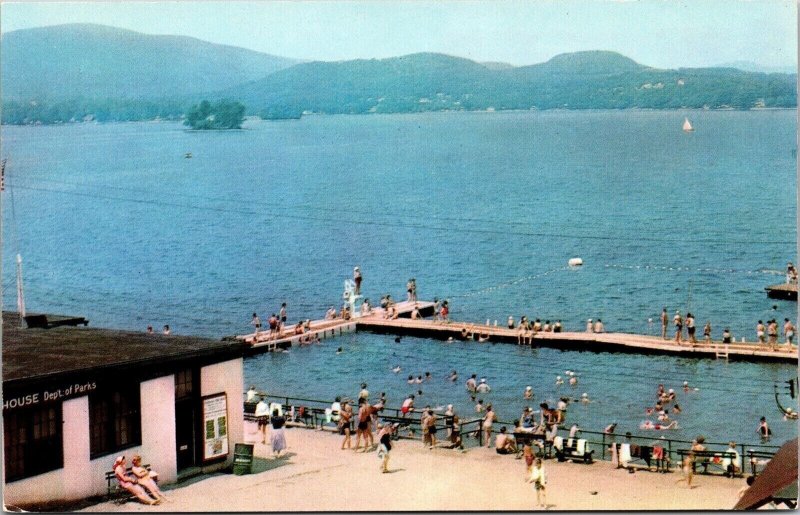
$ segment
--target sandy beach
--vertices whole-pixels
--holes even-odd
[[[442,448],[427,450],[419,441],[401,440],[394,445],[387,475],[380,473],[376,452],[362,453],[340,449],[341,437],[326,431],[291,428],[286,431],[289,449],[283,458],[271,458],[268,446],[256,443],[254,473],[249,475],[217,474],[166,487],[170,502],[150,507],[131,501],[121,505],[106,501],[81,511],[206,511],[309,511],[484,510],[535,510],[535,491],[524,478],[525,461],[494,453],[494,449],[472,448],[464,452]],[[731,509],[745,480],[713,476],[695,476],[693,488],[689,489],[684,482],[676,483],[681,473],[661,474],[643,471],[632,474],[601,461],[588,465],[568,462],[560,463],[553,459],[546,461],[548,510],[700,510]]]

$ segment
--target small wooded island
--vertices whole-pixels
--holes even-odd
[[[244,119],[245,111],[245,106],[239,102],[227,100],[221,100],[213,104],[206,100],[192,107],[186,112],[184,124],[188,126],[193,130],[215,130],[240,129]]]

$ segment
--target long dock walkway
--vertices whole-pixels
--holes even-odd
[[[430,302],[412,302],[404,301],[395,304],[398,318],[384,318],[385,312],[380,308],[373,308],[368,316],[356,316],[350,319],[315,320],[310,323],[310,330],[296,334],[294,325],[285,327],[281,333],[271,338],[268,330],[234,337],[249,346],[249,354],[274,351],[302,344],[302,340],[315,337],[322,340],[355,331],[368,331],[373,333],[407,335],[442,340],[473,340],[477,343],[518,343],[520,333],[518,329],[466,322],[437,322],[430,319],[411,320],[410,316],[415,304],[423,316],[433,315],[434,304]],[[538,332],[532,338],[531,346],[582,351],[605,352],[619,352],[643,354],[664,354],[692,358],[712,358],[745,361],[758,361],[792,363],[798,364],[798,350],[795,345],[777,344],[774,350],[765,344],[743,343],[699,342],[692,345],[687,340],[680,344],[659,337],[626,333],[552,332]]]
[[[532,347],[549,347],[565,350],[622,352],[644,354],[668,354],[694,358],[717,358],[735,360],[797,363],[798,357],[797,347],[783,344],[777,345],[775,350],[771,350],[765,345],[742,343],[723,344],[719,342],[690,344],[686,340],[681,344],[658,337],[625,333],[551,332],[538,332],[532,338]],[[445,340],[471,340],[487,342],[518,344],[518,329],[460,322],[435,322],[431,320],[418,320],[402,319],[390,320],[370,318],[357,321],[357,329],[380,333],[403,334]],[[466,329],[467,337],[462,336]]]

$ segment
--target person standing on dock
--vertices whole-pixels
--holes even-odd
[[[440,312],[440,317],[442,322],[447,323],[449,322],[449,307],[448,302],[446,299],[442,304]]]
[[[261,323],[260,319],[257,315],[257,313],[253,313],[251,323],[254,327],[255,328],[254,339],[257,339],[257,337],[261,327]]]
[[[604,333],[605,331],[604,324],[603,324],[601,319],[597,319],[597,320],[594,326],[594,332],[597,333]]]
[[[784,336],[787,344],[790,345],[793,343],[793,338],[795,330],[794,326],[791,321],[787,318],[785,318],[785,322],[783,328]]]
[[[279,320],[274,312],[272,313],[268,321],[268,324],[270,329],[269,338],[273,339],[277,338],[278,334]]]
[[[355,289],[354,291],[355,295],[360,295],[361,290],[361,286],[363,278],[359,267],[355,265],[353,272],[353,280],[355,284]]]
[[[279,311],[280,326],[280,330],[282,331],[287,321],[287,305],[284,301],[284,303],[282,303]]]
[[[726,328],[723,330],[722,337],[722,342],[726,344],[728,344],[732,343],[732,334],[729,329],[730,328]]]
[[[764,325],[762,320],[759,320],[756,329],[758,343],[766,343],[766,338],[765,336],[766,332],[766,328]]]
[[[771,349],[773,349],[775,344],[777,344],[778,338],[778,332],[777,323],[775,319],[773,319],[768,322],[767,329],[768,338],[769,344]]]
[[[433,322],[438,322],[440,318],[440,308],[441,306],[438,297],[434,297],[434,315]]]
[[[675,311],[677,312],[673,318],[673,323],[675,327],[675,342],[679,344],[682,342],[682,337],[683,319],[679,311]]]
[[[691,313],[687,313],[686,321],[687,333],[689,341],[693,344],[697,342],[695,335],[695,320]]]
[[[592,333],[594,329],[593,323],[592,319],[588,319],[586,325],[586,332],[588,333]]]
[[[704,327],[703,334],[705,342],[710,344],[711,342],[711,334],[712,328],[710,322],[711,321],[707,321]]]
[[[661,327],[661,331],[662,339],[667,340],[667,332],[668,318],[667,309],[668,308],[664,307],[660,316]]]

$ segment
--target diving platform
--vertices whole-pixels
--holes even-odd
[[[798,285],[795,283],[783,283],[781,284],[771,285],[765,288],[768,297],[776,299],[796,301],[798,300]]]

